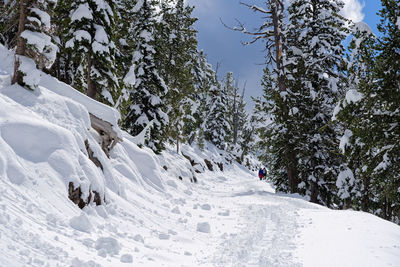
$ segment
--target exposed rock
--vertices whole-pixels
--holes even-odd
[[[91,149],[89,145],[88,140],[85,140],[85,144],[86,148],[89,158],[97,167],[101,168],[102,172],[103,171],[103,167],[101,163],[98,158],[94,156],[94,152]]]
[[[164,165],[163,168],[166,172],[168,169],[168,167]]]
[[[69,194],[68,196],[70,200],[74,203],[79,206],[79,208],[83,209],[84,208],[86,204],[81,197],[82,194],[80,186],[75,189],[74,190],[74,186],[72,182],[70,182],[69,185]]]
[[[223,163],[216,163],[220,170],[221,171],[223,171]]]
[[[89,112],[91,123],[92,128],[96,130],[99,134],[102,140],[101,145],[102,149],[107,156],[108,157],[109,157],[109,153],[114,146],[119,142],[122,142],[122,139],[119,138],[117,132],[113,129],[113,125],[110,124],[110,123],[103,120],[90,113]]]
[[[204,166],[200,163],[194,161],[196,160],[191,159],[190,156],[186,155],[183,152],[182,155],[187,159],[188,159],[191,165],[194,169],[194,170],[196,173],[200,173],[204,172]]]
[[[74,188],[74,186],[73,182],[69,182],[68,198],[80,208],[82,209],[91,202],[92,198],[93,194],[94,195],[93,202],[97,205],[101,205],[102,201],[99,193],[95,191],[90,191],[89,194],[87,201],[86,202],[83,198],[82,200],[82,194],[81,187]]]
[[[213,166],[211,162],[212,161],[210,161],[206,159],[204,159],[204,161],[207,167],[210,171],[213,171]]]

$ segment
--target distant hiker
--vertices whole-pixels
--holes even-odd
[[[262,180],[263,178],[263,169],[260,168],[258,174],[259,179]]]
[[[265,180],[266,179],[267,171],[265,167],[264,167],[262,171],[263,171],[263,180]]]

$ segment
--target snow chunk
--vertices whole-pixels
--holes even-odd
[[[360,21],[362,22],[355,23],[354,30],[354,32],[360,31],[358,32],[364,32],[369,34],[373,34],[373,32],[369,25],[367,23]]]
[[[363,95],[359,92],[357,90],[351,89],[346,93],[346,97],[345,98],[347,103],[356,103],[363,99]]]
[[[98,238],[95,245],[95,249],[98,250],[98,254],[101,256],[105,256],[108,254],[111,256],[118,255],[121,249],[121,248],[118,242],[115,238],[109,237],[102,237]]]
[[[208,204],[204,204],[200,206],[202,207],[201,208],[204,210],[211,210],[211,206]]]
[[[69,224],[73,229],[83,232],[90,233],[92,228],[92,226],[90,222],[85,213],[81,213],[81,215],[80,216],[76,216],[70,219]]]
[[[124,83],[128,85],[134,86],[136,84],[136,80],[135,71],[136,66],[134,63],[130,68],[128,72],[124,78]]]
[[[175,208],[171,210],[172,213],[177,214],[181,214],[181,213],[178,206],[175,206],[177,207],[173,207]]]
[[[48,29],[50,29],[50,17],[48,13],[41,10],[37,8],[32,8],[31,11],[37,14],[40,18],[41,23]]]
[[[87,3],[84,4],[80,4],[78,8],[72,13],[71,18],[71,22],[83,20],[81,19],[85,18],[91,20],[93,19],[92,12],[92,11]]]
[[[160,233],[159,235],[159,239],[162,240],[169,240],[170,239],[170,235],[164,233]]]
[[[120,259],[121,262],[124,263],[131,263],[133,262],[133,258],[131,254],[123,254]]]
[[[348,146],[349,142],[350,139],[353,134],[351,130],[347,129],[346,128],[345,132],[340,141],[339,147],[344,154],[346,146]]]
[[[197,226],[197,231],[200,232],[205,233],[209,233],[211,232],[209,223],[207,222],[201,222],[203,223],[198,223]]]
[[[400,15],[397,19],[397,22],[396,24],[398,27],[400,31]]]
[[[336,184],[338,188],[340,188],[347,183],[347,179],[349,182],[349,184],[353,184],[354,182],[354,175],[352,171],[348,168],[340,172],[337,178]],[[341,194],[342,199],[343,198],[345,198],[349,197],[348,192],[344,193],[346,194]]]
[[[22,56],[17,56],[17,60],[20,62],[19,69],[23,74],[24,72],[23,82],[32,89],[37,87],[41,79],[41,75],[40,71],[36,68],[36,64],[35,63],[32,59]]]

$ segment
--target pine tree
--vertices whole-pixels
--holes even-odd
[[[352,45],[352,60],[349,71],[353,77],[350,89],[336,110],[335,117],[343,124],[344,132],[341,141],[341,147],[346,157],[345,165],[349,168],[348,174],[350,178],[343,175],[339,177],[338,183],[344,193],[349,192],[347,202],[355,208],[373,212],[386,219],[399,222],[400,214],[400,180],[399,176],[400,164],[400,137],[399,130],[400,112],[399,108],[400,98],[400,78],[399,73],[400,65],[400,29],[396,24],[400,16],[399,1],[382,1],[383,8],[380,12],[381,21],[377,29],[382,33],[381,37],[374,37],[365,25],[357,25],[359,30],[356,34],[356,38]]]
[[[291,141],[296,152],[301,192],[309,196],[312,202],[318,202],[329,206],[335,196],[336,180],[340,159],[335,152],[336,146],[336,133],[330,122],[333,110],[343,89],[341,85],[343,78],[340,72],[344,50],[341,43],[346,36],[344,30],[345,20],[338,14],[343,6],[343,2],[326,0],[321,1],[305,0],[293,0],[289,8],[289,22],[287,32],[287,44],[289,48],[285,59],[289,70],[286,99],[289,108],[290,122],[294,124],[292,127],[294,135]]]
[[[196,63],[197,49],[197,33],[193,25],[197,19],[192,17],[193,7],[186,5],[183,0],[176,1],[161,1],[160,15],[161,19],[157,26],[157,37],[156,41],[157,45],[156,49],[157,53],[156,57],[157,67],[161,76],[165,81],[167,85],[170,89],[166,97],[166,102],[169,107],[168,114],[170,121],[167,131],[168,137],[176,141],[178,152],[179,150],[179,142],[183,142],[193,135],[195,130],[192,126],[195,124],[192,107],[195,106],[197,92],[195,92],[193,70]]]
[[[14,75],[12,80],[12,84],[17,83],[30,89],[34,89],[38,85],[40,78],[40,74],[37,70],[37,68],[41,69],[48,68],[54,63],[57,51],[56,45],[52,41],[51,34],[50,13],[54,7],[54,1],[19,0],[19,17],[17,39],[16,54],[14,68]]]
[[[154,37],[155,31],[155,25],[154,8],[151,1],[144,0],[142,5],[136,12],[136,19],[132,33],[134,38],[136,47],[133,56],[133,74],[135,78],[130,96],[131,105],[127,109],[127,115],[123,123],[123,127],[129,131],[132,135],[136,136],[144,132],[146,133],[144,143],[154,151],[159,154],[164,148],[165,134],[165,128],[168,121],[168,117],[164,110],[164,106],[163,99],[168,90],[164,81],[159,75],[155,65],[155,41]]]
[[[377,165],[372,174],[377,178],[374,182],[375,194],[379,194],[378,205],[381,210],[379,215],[386,219],[400,221],[400,107],[400,27],[399,23],[400,13],[400,0],[382,0],[382,10],[378,13],[381,17],[381,21],[377,28],[383,36],[377,46],[378,55],[376,62],[376,79],[378,94],[377,100],[374,104],[373,108],[377,121],[376,133],[380,140],[376,140],[376,153]]]
[[[212,101],[211,97],[212,93],[210,91],[215,85],[217,81],[217,75],[210,64],[208,63],[205,55],[203,51],[200,51],[197,56],[195,62],[193,72],[194,79],[195,97],[195,102],[196,106],[193,107],[193,112],[194,124],[190,125],[186,125],[186,127],[192,127],[192,129],[189,129],[189,133],[185,133],[190,135],[189,140],[188,139],[190,145],[196,138],[198,144],[202,147],[204,138],[204,131],[205,125],[207,121],[207,117],[212,104],[211,101]]]
[[[0,0],[0,43],[4,44],[9,48],[13,48],[16,46],[17,42],[18,23],[19,19],[19,6],[17,0],[8,1]]]
[[[60,21],[61,26],[69,25],[61,39],[66,40],[65,45],[65,49],[70,53],[73,66],[71,69],[72,75],[72,85],[79,90],[87,93],[89,97],[100,100],[106,103],[113,105],[118,97],[120,90],[116,73],[117,69],[115,65],[115,60],[116,46],[114,42],[115,14],[115,6],[113,1],[109,0],[80,0],[78,1],[66,0],[62,5],[70,8],[70,16],[66,18],[66,21]]]
[[[229,122],[226,116],[228,109],[226,104],[227,98],[226,94],[221,85],[218,81],[215,75],[212,85],[210,89],[211,97],[211,104],[208,115],[205,121],[205,128],[204,133],[205,139],[213,144],[220,149],[225,150],[226,148],[226,140],[228,136],[230,128]]]
[[[371,177],[373,162],[374,147],[370,142],[375,139],[375,132],[370,132],[370,127],[375,124],[372,113],[371,107],[375,101],[374,63],[376,59],[376,50],[375,52],[376,41],[371,29],[365,24],[361,22],[353,26],[354,37],[351,41],[349,48],[350,49],[348,69],[348,90],[344,99],[340,101],[334,112],[334,120],[340,121],[341,128],[340,135],[342,136],[340,144],[340,148],[345,157],[336,183],[339,190],[338,194],[342,201],[341,206],[357,209],[361,208],[364,211],[370,211],[370,199],[372,198]]]

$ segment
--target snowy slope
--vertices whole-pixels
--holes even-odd
[[[33,92],[17,86],[9,86],[12,69],[12,54],[0,46],[0,267],[17,266],[400,266],[400,227],[369,214],[350,211],[333,211],[290,196],[276,195],[269,184],[257,180],[255,174],[238,165],[227,165],[218,149],[207,144],[205,152],[193,147],[183,146],[182,153],[198,164],[193,167],[183,155],[177,154],[172,147],[158,156],[147,149],[138,148],[132,137],[118,129],[124,141],[115,146],[108,157],[101,151],[97,134],[90,128],[89,111],[97,110],[97,115],[112,123],[119,119],[114,110],[75,93],[73,89],[42,73],[41,86]],[[68,182],[81,186],[86,198],[91,191],[97,191],[106,202],[99,207],[93,203],[82,210],[68,199]],[[85,146],[86,139],[103,166],[103,172],[88,159]],[[213,163],[214,172],[206,170],[204,158],[216,163],[225,162],[223,172]],[[192,183],[195,178],[199,183]]]

